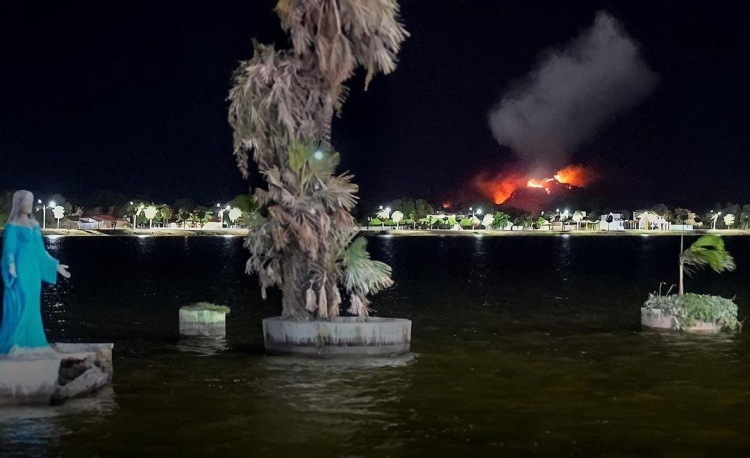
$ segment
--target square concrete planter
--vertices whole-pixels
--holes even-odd
[[[179,316],[179,327],[181,335],[190,336],[222,336],[226,335],[226,316],[229,312],[228,308],[225,310],[217,310],[194,308],[194,306],[180,307]]]

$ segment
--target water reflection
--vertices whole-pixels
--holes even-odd
[[[215,355],[228,349],[227,341],[225,336],[181,336],[179,341],[176,346],[179,351],[183,352],[196,354],[202,356],[210,356]]]
[[[263,425],[269,441],[278,443],[293,442],[302,444],[309,441],[333,444],[348,444],[365,443],[373,440],[365,438],[398,427],[403,421],[397,408],[407,390],[412,386],[413,366],[417,357],[411,354],[395,358],[373,358],[319,359],[284,357],[266,357],[262,363],[268,374],[260,383],[262,397],[269,405],[259,407],[259,420]],[[396,448],[399,444],[390,444]]]
[[[116,412],[117,408],[113,386],[105,386],[93,396],[81,399],[68,400],[64,405],[55,407],[45,406],[16,406],[4,405],[0,406],[0,453],[4,457],[16,456],[25,457],[59,456],[63,438],[76,432],[79,428],[73,425],[74,422],[96,422]]]

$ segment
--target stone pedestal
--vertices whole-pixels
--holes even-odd
[[[5,404],[28,403],[59,404],[68,399],[87,395],[110,383],[113,375],[112,356],[113,344],[51,344],[49,350],[30,353],[23,352],[0,357],[0,405]]]
[[[338,317],[329,321],[291,321],[276,317],[263,319],[264,344],[267,352],[271,354],[296,354],[314,356],[361,355],[366,356],[391,356],[409,352],[411,336],[411,321],[406,319],[373,317],[364,318],[354,317]]]

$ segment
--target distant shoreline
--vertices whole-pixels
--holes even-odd
[[[449,236],[464,237],[468,236],[483,237],[545,237],[566,235],[578,237],[586,236],[601,237],[656,236],[678,236],[682,235],[699,236],[706,234],[712,234],[726,236],[750,236],[750,230],[725,230],[701,230],[679,231],[645,230],[608,231],[590,230],[555,231],[543,230],[534,231],[480,230],[401,230],[361,229],[360,234],[368,236],[419,237],[438,237]]]
[[[191,237],[195,236],[200,237],[242,237],[247,235],[247,229],[220,229],[212,230],[190,229],[159,229],[121,229],[99,230],[67,229],[46,229],[42,231],[44,237],[137,237],[141,238],[146,237]],[[5,229],[0,227],[0,234]]]
[[[708,233],[725,236],[750,236],[750,230],[735,229],[678,231],[642,230],[610,231],[577,230],[569,231],[519,231],[497,230],[407,230],[360,228],[359,234],[368,237],[388,236],[396,237],[545,237],[567,235],[577,237],[587,236],[598,237],[660,236],[677,236],[681,235],[698,236]],[[158,229],[149,229],[86,230],[76,229],[49,229],[43,230],[43,237],[203,237],[245,237],[248,233],[247,229],[215,229],[211,230],[191,229]],[[0,235],[4,228],[0,227]]]

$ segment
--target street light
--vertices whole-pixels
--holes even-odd
[[[47,206],[43,205],[42,207],[43,211],[43,229],[46,229],[46,210]],[[56,205],[54,201],[51,201],[49,205],[50,208],[54,208]],[[37,203],[42,204],[41,198],[40,200],[39,198]]]

